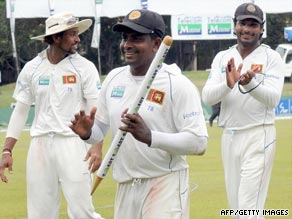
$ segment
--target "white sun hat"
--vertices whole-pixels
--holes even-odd
[[[80,34],[86,31],[92,24],[92,20],[90,19],[85,19],[81,21],[77,18],[70,12],[63,12],[54,15],[50,17],[45,21],[46,29],[45,34],[30,38],[32,39],[39,40],[44,40],[45,37],[51,35],[68,30],[74,28],[78,28],[79,32],[78,34]]]

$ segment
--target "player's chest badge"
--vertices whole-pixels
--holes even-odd
[[[75,75],[63,75],[63,84],[76,84],[77,80]]]
[[[149,91],[146,99],[148,100],[146,101],[149,101],[162,105],[164,100],[165,94],[165,92],[154,89],[150,89]]]
[[[124,95],[126,86],[118,85],[120,86],[114,86],[111,92],[111,97],[114,98],[122,98]]]
[[[41,85],[49,85],[50,80],[51,79],[42,77],[40,78],[39,79],[38,84]]]
[[[251,69],[256,68],[256,73],[263,73],[263,64],[252,64],[251,67]]]

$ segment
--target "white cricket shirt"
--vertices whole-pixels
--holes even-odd
[[[236,47],[236,45],[227,50],[218,53],[214,59],[211,67],[211,71],[208,79],[203,89],[202,94],[203,101],[208,105],[212,105],[221,101],[221,109],[219,119],[219,125],[225,128],[236,130],[238,130],[265,124],[274,124],[275,114],[275,109],[280,99],[283,86],[284,77],[283,72],[283,63],[279,54],[268,46],[263,44],[262,44],[246,57],[243,60]],[[239,64],[243,64],[241,74],[246,73],[246,71],[251,69],[253,65],[257,65],[259,70],[248,85],[242,86],[243,90],[247,91],[255,89],[246,94],[240,93],[237,82],[232,90],[227,86],[226,77],[226,67],[228,62],[233,56],[236,68],[237,69]]]
[[[140,108],[139,113],[151,130],[169,133],[189,132],[199,136],[207,136],[207,131],[200,98],[199,92],[191,81],[181,74],[181,70],[175,64],[171,65],[163,64],[156,76],[150,89],[148,95],[144,100]],[[130,133],[128,133],[117,155],[113,164],[113,177],[116,181],[121,182],[132,180],[134,178],[150,178],[164,175],[174,171],[180,170],[188,167],[186,160],[186,156],[171,154],[163,150],[156,148],[152,148],[145,144],[136,140]],[[139,88],[140,80],[136,81],[134,76],[130,72],[129,66],[114,69],[108,75],[102,85],[100,96],[98,100],[96,118],[103,123],[110,126],[112,139],[121,124],[121,116],[125,109],[130,107],[134,99]]]
[[[35,104],[35,114],[31,130],[31,136],[37,136],[53,132],[66,136],[77,136],[69,127],[71,121],[74,117],[74,114],[85,108],[86,100],[89,99],[93,99],[98,97],[98,87],[100,87],[100,81],[98,72],[93,63],[76,53],[65,58],[57,64],[51,64],[47,58],[46,50],[44,50],[36,57],[27,63],[19,75],[13,96],[16,100],[29,105]]]

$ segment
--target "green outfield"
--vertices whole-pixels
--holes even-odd
[[[222,130],[215,124],[213,128],[208,127],[209,139],[206,154],[202,156],[189,156],[188,160],[190,167],[190,178],[192,191],[191,196],[191,219],[206,219],[227,218],[229,217],[219,217],[220,209],[228,209],[226,197],[221,158],[220,139]],[[292,118],[285,120],[276,120],[277,136],[277,149],[276,154],[270,187],[266,204],[266,209],[290,209],[290,215],[286,217],[275,216],[273,217],[266,217],[266,219],[291,219],[292,217]],[[14,150],[14,173],[10,175],[8,184],[0,183],[0,219],[26,219],[26,192],[25,169],[26,157],[29,141],[29,135],[28,131],[24,131]],[[102,214],[106,219],[113,219],[113,212],[114,196],[116,184],[112,179],[110,172],[98,188],[94,194],[94,203],[96,210]],[[12,95],[15,84],[5,85],[0,87],[0,108],[8,108],[13,101]],[[209,74],[203,70],[198,72],[185,72],[186,76],[190,78],[197,86],[200,92]],[[292,83],[285,83],[283,92],[283,96],[292,96]],[[60,210],[60,219],[67,218],[65,202],[63,198]],[[103,151],[105,155],[109,145],[109,139],[106,138]],[[0,143],[4,144],[5,132],[0,132]]]
[[[208,127],[209,137],[208,148],[205,155],[201,156],[189,156],[188,160],[190,167],[190,179],[193,190],[191,194],[191,219],[213,219],[220,218],[219,213],[221,209],[228,209],[225,192],[225,189],[221,159],[220,142],[220,138],[222,130],[215,125],[213,128]],[[291,214],[287,217],[282,217],[276,216],[267,218],[275,219],[280,218],[292,218],[292,140],[291,136],[292,124],[292,120],[276,120],[277,136],[277,149],[271,182],[265,209],[289,209]],[[25,164],[29,141],[29,133],[24,131],[14,151],[14,170],[12,175],[9,175],[9,180],[8,184],[0,183],[0,199],[1,204],[0,219],[22,219],[26,218],[26,199]],[[116,184],[109,173],[94,193],[94,203],[96,210],[102,214],[106,219],[113,219],[113,212],[114,196]],[[65,202],[63,198],[60,213],[60,219],[67,218]],[[104,147],[104,154],[109,146],[109,141],[107,137]],[[5,132],[0,132],[0,142],[4,142]]]

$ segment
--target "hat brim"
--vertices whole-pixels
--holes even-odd
[[[48,36],[56,34],[73,28],[78,28],[79,31],[78,34],[79,35],[86,31],[92,24],[92,20],[90,19],[85,19],[72,25],[67,26],[58,30],[52,32],[48,34],[40,35],[35,37],[31,37],[31,39],[35,40],[39,40],[43,41],[46,36]]]
[[[128,29],[135,31],[139,33],[148,34],[152,33],[154,31],[132,22],[122,22],[124,23],[119,23],[114,25],[113,27],[113,31],[118,32],[125,32],[130,30]]]
[[[263,20],[262,20],[258,17],[251,15],[241,15],[237,17],[236,20],[252,19],[253,19],[257,21],[262,24],[263,22]]]

